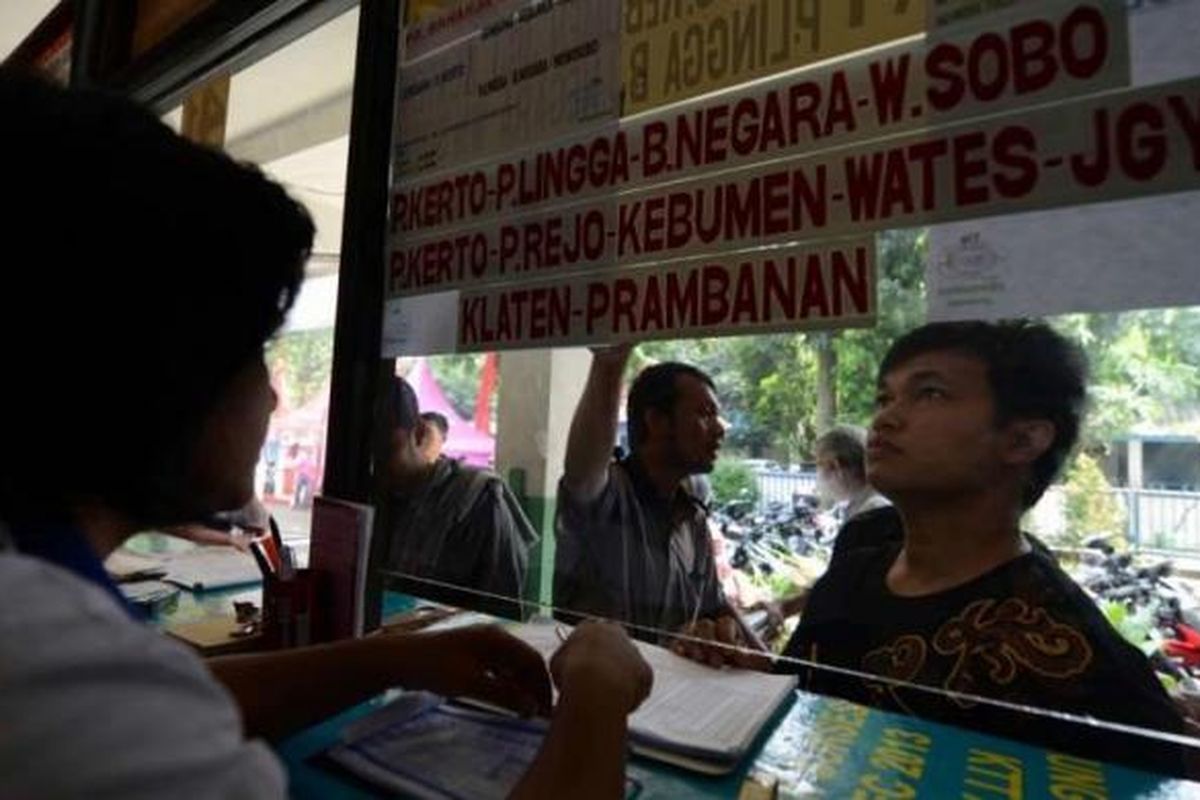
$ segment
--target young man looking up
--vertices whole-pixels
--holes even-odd
[[[801,687],[1086,755],[1176,773],[1182,760],[1176,747],[1142,737],[1109,735],[1104,730],[1016,712],[972,699],[981,697],[1174,733],[1182,732],[1181,720],[1143,655],[1113,631],[1090,598],[1020,528],[1021,518],[1052,482],[1077,440],[1085,394],[1085,362],[1079,350],[1042,323],[933,323],[909,333],[894,344],[879,369],[876,413],[869,433],[866,464],[868,481],[895,505],[904,531],[900,541],[885,536],[840,553],[812,591],[802,620],[785,653],[810,664],[783,664],[801,671]],[[879,680],[816,669],[811,662],[883,677]]]

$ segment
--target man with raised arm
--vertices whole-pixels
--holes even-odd
[[[627,398],[628,455],[614,460],[622,380],[632,347],[628,344],[593,350],[593,362],[571,426],[557,506],[554,602],[562,617],[597,616],[626,623],[638,638],[656,642],[662,633],[698,627],[706,637],[732,644],[760,646],[727,602],[716,573],[704,503],[695,496],[691,477],[712,471],[726,430],[711,378],[695,367],[673,362],[655,364],[642,371],[634,381]]]

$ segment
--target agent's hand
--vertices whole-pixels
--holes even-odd
[[[596,345],[588,347],[596,364],[610,364],[622,366],[627,362],[635,346],[632,341],[608,345]]]
[[[184,524],[164,528],[163,532],[178,538],[190,541],[196,544],[211,546],[226,546],[233,547],[244,553],[249,553],[249,547],[252,537],[242,535],[233,531],[223,531],[211,528],[198,524]]]
[[[497,626],[479,625],[439,632],[412,634],[412,647],[406,649],[410,663],[405,669],[405,687],[422,689],[450,697],[468,697],[512,710],[525,716],[549,715],[551,708],[551,687],[544,660],[538,652]]]
[[[649,696],[653,685],[653,671],[621,627],[615,624],[589,621],[579,624],[568,639],[555,653],[550,662],[550,670],[555,683],[564,699],[569,695],[582,695],[614,705],[623,715],[632,712]]]
[[[672,642],[670,648],[676,654],[694,661],[716,668],[727,666],[765,671],[770,669],[770,657],[759,650],[756,644],[746,639],[736,619],[730,615],[723,615],[715,619],[703,619],[682,628]]]

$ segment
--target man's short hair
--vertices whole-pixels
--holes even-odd
[[[690,376],[700,381],[710,388],[716,390],[711,378],[701,370],[693,366],[677,362],[663,362],[644,369],[636,378],[630,390],[627,400],[627,421],[630,449],[636,452],[648,433],[645,421],[646,412],[652,409],[668,415],[672,414],[679,395],[677,380],[680,376]]]
[[[398,428],[410,431],[416,431],[420,425],[421,416],[416,393],[405,378],[398,376],[393,376],[389,386],[389,399],[388,404],[390,425],[393,430]]]
[[[1045,419],[1054,425],[1055,435],[1051,446],[1033,463],[1031,478],[1023,493],[1024,507],[1032,507],[1055,478],[1077,441],[1086,401],[1087,360],[1081,349],[1044,323],[1017,320],[992,323],[979,321],[934,323],[916,329],[903,336],[893,344],[880,366],[879,381],[896,368],[918,356],[932,352],[951,351],[981,360],[985,366],[996,412],[996,424],[1002,425],[1014,420]]]
[[[202,427],[236,374],[261,357],[264,343],[279,329],[298,292],[315,229],[307,212],[254,166],[239,165],[220,152],[185,141],[148,111],[125,99],[96,92],[67,91],[7,69],[0,69],[0,175],[13,202],[5,213],[3,263],[8,279],[0,301],[0,336],[8,382],[0,404],[0,432],[6,464],[0,478],[0,518],[40,523],[65,514],[83,497],[98,500],[144,523],[174,522],[192,511],[190,464]]]
[[[447,436],[449,431],[449,421],[446,416],[438,412],[432,411],[428,411],[420,414],[421,419],[427,424],[437,428],[441,434],[443,438]]]
[[[820,436],[814,444],[814,454],[827,454],[833,458],[843,470],[847,470],[860,481],[865,482],[865,430],[851,426],[837,426]]]

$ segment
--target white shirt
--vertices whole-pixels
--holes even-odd
[[[244,740],[239,712],[233,700],[193,652],[133,619],[104,590],[56,566],[3,549],[0,543],[0,798],[73,798],[139,800],[143,798],[286,798],[286,777],[279,762],[264,744]]]

